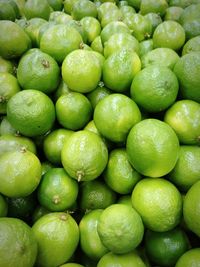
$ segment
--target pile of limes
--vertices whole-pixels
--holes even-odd
[[[0,267],[187,267],[200,267],[200,0],[13,0],[0,0],[0,207]]]

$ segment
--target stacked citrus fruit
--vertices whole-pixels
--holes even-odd
[[[200,0],[31,0],[0,0],[0,207],[0,267],[158,267],[200,267]]]

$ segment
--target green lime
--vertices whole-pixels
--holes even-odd
[[[116,92],[124,92],[129,89],[133,78],[140,70],[141,68],[141,62],[139,57],[136,53],[136,52],[125,49],[122,49],[112,54],[106,59],[104,64],[103,67],[103,81],[108,88]]]
[[[102,54],[103,54],[104,49],[103,46],[101,39],[100,35],[99,37],[98,35],[93,41],[90,46],[92,49],[93,50]]]
[[[121,10],[117,9],[113,9],[111,13],[104,14],[101,20],[101,27],[103,28],[111,22],[121,21],[122,19],[122,14]]]
[[[130,34],[125,32],[126,33],[121,32],[123,33],[116,33],[111,36],[105,44],[104,47],[104,55],[106,58],[112,54],[121,50],[122,49],[126,48],[128,50],[133,51],[137,53],[139,53],[139,43],[135,37]]]
[[[92,53],[94,52],[83,50],[75,50],[68,55],[63,62],[62,67],[62,76],[64,81],[68,86],[71,90],[76,91],[82,93],[86,93],[90,92],[96,88],[100,80],[102,71],[101,68],[98,58]]]
[[[73,18],[76,20],[80,20],[84,17],[88,16],[93,17],[97,17],[97,9],[96,5],[92,2],[88,0],[77,0],[79,1],[75,1],[74,5],[73,3],[72,13],[71,13]]]
[[[151,22],[152,28],[152,32],[154,32],[157,26],[161,23],[162,23],[162,19],[160,15],[161,14],[151,12],[149,13],[148,13],[144,16]]]
[[[184,45],[182,51],[182,56],[183,56],[189,53],[194,52],[200,52],[200,36],[195,36],[197,37],[194,37],[187,41]]]
[[[15,23],[11,21],[5,20],[1,20],[0,23],[0,56],[1,56],[6,59],[10,59],[19,57],[31,47],[31,41],[29,37],[20,26]]]
[[[200,181],[195,182],[192,186],[188,191],[185,196],[183,204],[183,212],[184,220],[186,224],[187,227],[199,237],[200,237],[200,211],[199,206],[200,200]]]
[[[57,25],[53,25],[46,30],[42,35],[40,41],[40,49],[54,58],[57,62],[62,63],[62,62],[69,53],[79,48],[81,43],[82,43],[82,38],[80,34],[74,27],[63,24],[59,24]]]
[[[9,198],[7,199],[8,205],[8,217],[11,217],[18,218],[24,221],[29,222],[32,214],[37,204],[35,194],[31,194],[25,197]]]
[[[15,74],[15,66],[13,62],[9,60],[7,60],[0,56],[0,72],[7,73],[7,72],[11,74]]]
[[[98,7],[97,11],[98,9],[98,20],[101,21],[103,17],[104,17],[112,13],[116,10],[118,10],[118,8],[116,4],[111,2],[107,2],[107,1],[103,3]]]
[[[119,8],[122,14],[122,18],[124,19],[128,14],[135,14],[136,12],[136,11],[132,6],[128,5],[128,2],[127,5],[121,6]],[[123,1],[120,1],[121,4]]]
[[[200,264],[200,248],[193,248],[183,254],[178,260],[175,266],[176,267],[190,267],[190,266],[194,267],[198,267]]]
[[[6,217],[7,215],[8,209],[8,205],[6,200],[4,196],[0,194],[0,217]]]
[[[55,118],[55,109],[53,103],[49,97],[42,92],[35,90],[25,90],[19,92],[13,96],[9,101],[7,105],[7,115],[8,119],[13,127],[21,133],[27,136],[35,136],[44,134],[52,128]]]
[[[127,206],[132,207],[132,204],[131,195],[121,195],[123,196],[119,197],[117,203],[120,204],[129,205]]]
[[[38,195],[38,199],[41,205],[47,209],[51,211],[64,211],[64,210],[69,208],[75,203],[78,193],[78,186],[77,182],[73,179],[65,172],[63,168],[53,168],[46,173],[45,173],[41,181],[37,191]]]
[[[101,33],[101,26],[99,22],[96,18],[87,16],[85,17],[83,17],[80,22],[83,27],[83,29],[86,33],[87,39],[89,43],[92,43],[97,36]]]
[[[155,64],[162,67],[162,66],[167,67],[173,70],[173,69],[175,65],[179,59],[179,56],[173,49],[169,48],[155,48],[147,53],[141,58],[142,66],[143,68],[148,66],[151,65]]]
[[[103,82],[100,82],[99,86],[91,92],[87,94],[87,97],[90,101],[93,108],[94,109],[100,100],[101,100],[107,96],[111,94],[111,91],[105,87],[104,86]]]
[[[104,210],[98,209],[94,209],[96,210],[91,211],[83,216],[79,224],[80,234],[80,244],[81,248],[86,255],[90,258],[95,260],[99,260],[102,256],[108,252],[108,250],[102,243],[100,239],[99,235],[97,231],[97,226],[99,222],[99,219],[103,211]]]
[[[147,39],[151,37],[152,31],[152,24],[150,20],[146,17],[140,14],[136,13],[137,14],[129,14],[125,17],[123,21],[128,27],[132,33],[132,34],[139,42],[145,39]]]
[[[56,103],[56,114],[58,122],[64,127],[71,130],[76,130],[81,129],[90,121],[92,114],[92,107],[90,103],[90,102],[86,96],[80,93],[76,92],[70,92],[70,93],[63,95],[59,97]]]
[[[140,173],[146,176],[155,177],[160,177],[165,175],[171,171],[174,167],[177,161],[179,152],[179,142],[177,137],[175,133],[172,129],[168,124],[157,119],[145,119],[135,125],[131,130],[127,138],[126,148],[130,162],[135,169]]]
[[[108,253],[103,256],[100,260],[97,265],[97,267],[108,267],[112,266],[121,267],[146,267],[145,263],[143,261],[136,251],[133,251],[128,253],[122,254],[115,254],[111,252]]]
[[[1,0],[0,3],[0,20],[6,20],[15,21],[16,17],[16,13],[13,7],[9,2],[5,0]]]
[[[139,55],[141,59],[142,59],[144,55],[145,55],[152,50],[153,50],[153,40],[151,39],[147,39],[149,40],[144,40],[139,43]],[[142,61],[141,62],[142,64]]]
[[[49,5],[47,0],[39,1],[41,0],[28,0],[25,2],[24,9],[25,16],[28,20],[29,19],[36,17],[42,18],[48,21],[51,10],[50,5]]]
[[[177,62],[174,68],[174,71],[179,81],[180,87],[180,92],[183,98],[190,99],[195,101],[200,102],[200,89],[199,91],[200,85],[200,78],[199,74],[200,66],[200,52],[192,52],[181,57]]]
[[[104,209],[111,205],[115,203],[116,199],[116,193],[112,190],[102,181],[98,179],[98,180],[83,182],[80,187],[80,192],[79,197],[80,207],[83,211],[99,209]]]
[[[53,165],[49,162],[47,161],[45,161],[41,163],[42,169],[42,176],[48,171],[54,167],[54,165]]]
[[[0,72],[0,114],[6,114],[7,103],[11,97],[20,91],[21,89],[17,80],[16,77],[9,73]]]
[[[127,153],[125,149],[126,148],[117,148],[119,149],[115,149],[110,152],[108,162],[105,170],[103,175],[105,181],[110,188],[116,192],[120,194],[126,194],[131,193],[135,185],[141,178],[140,174],[134,170],[130,163],[129,162]]]
[[[70,214],[65,213],[61,212],[54,212],[45,215],[38,219],[33,225],[32,230],[36,238],[38,245],[38,251],[37,258],[36,262],[37,266],[46,266],[50,267],[59,266],[63,264],[70,259],[77,247],[79,240],[79,229],[76,221],[72,218]]]
[[[70,90],[66,84],[63,80],[62,78],[61,80],[58,87],[57,88],[54,94],[53,98],[55,102],[57,101],[59,97],[70,92]]]
[[[57,87],[59,82],[60,76],[60,70],[58,65],[56,61],[49,55],[43,52],[38,49],[34,49],[34,50],[35,51],[31,52],[30,51],[21,58],[18,65],[17,72],[17,76],[19,83],[23,89],[30,89],[35,88],[33,89],[38,90],[48,94],[54,91]]]
[[[159,112],[165,110],[173,104],[177,98],[179,87],[178,79],[171,69],[163,66],[157,65],[151,65],[146,67],[141,71],[136,74],[132,82],[130,91],[131,97],[136,103],[140,107],[141,107],[148,112]]]
[[[103,44],[108,41],[111,36],[116,33],[129,33],[130,35],[130,31],[127,25],[121,21],[114,21],[109,23],[102,29],[101,34],[101,39]]]
[[[73,7],[73,6],[75,3],[76,2],[79,0],[64,0],[63,2],[64,8],[64,12],[68,14],[71,14]]]
[[[165,15],[164,20],[171,20],[179,22],[180,17],[184,9],[182,7],[176,6],[170,6],[172,7],[168,7],[166,10],[166,11]]]
[[[34,223],[40,218],[46,214],[50,213],[51,212],[42,206],[37,206],[34,211],[32,215],[32,222]]]
[[[147,254],[149,258],[153,263],[158,265],[161,266],[168,266],[170,267],[175,265],[177,261],[189,248],[189,242],[187,236],[184,231],[179,228],[176,228],[169,231],[163,232],[161,233],[148,230],[147,231],[145,235],[145,247]]]
[[[47,0],[49,4],[55,11],[59,11],[62,10],[63,6],[63,0]]]
[[[198,103],[192,100],[180,100],[176,102],[166,111],[164,118],[164,121],[172,127],[179,139],[180,143],[188,145],[198,145],[200,142],[200,103]]]
[[[68,140],[65,143],[61,153],[61,157],[62,163],[64,168],[71,177],[80,181],[85,181],[92,180],[98,177],[102,173],[106,166],[108,158],[108,153],[107,148],[101,137],[94,133],[86,130],[82,130],[72,134]]]
[[[51,13],[49,19],[49,21],[52,21],[56,23],[54,24],[66,24],[70,21],[73,20],[72,16],[69,15],[64,13],[61,11],[55,11]]]
[[[128,4],[133,7],[137,9],[138,10],[140,8],[141,0],[127,0]]]
[[[169,173],[168,178],[182,191],[188,191],[191,186],[199,180],[200,180],[200,164],[199,166],[200,158],[200,147],[196,146],[186,146],[186,145],[180,147],[179,157],[177,162],[173,170]]]
[[[59,165],[61,164],[61,151],[63,147],[66,140],[70,137],[73,132],[73,131],[66,129],[64,129],[60,128],[60,129],[53,130],[52,132],[45,137],[43,144],[43,149],[46,157],[50,162],[54,164]]]
[[[173,184],[166,180],[161,178],[145,178],[138,182],[134,188],[132,194],[132,205],[141,216],[145,226],[149,229],[156,232],[163,232],[171,230],[180,223],[182,212],[182,198],[180,193],[176,187]]]
[[[0,176],[0,192],[5,195],[9,197],[23,197],[31,194],[35,190],[39,183],[41,178],[41,164],[38,158],[31,152],[27,150],[22,149],[21,151],[14,151],[8,152],[4,154],[0,157],[0,167],[1,171]]]
[[[80,43],[79,47],[82,47],[80,46],[84,44],[82,43],[87,43],[87,35],[83,28],[83,27],[80,21],[78,21],[71,19],[73,20],[69,20],[67,24],[68,26],[72,27],[76,30],[78,31],[82,38],[82,42]]]
[[[43,34],[51,27],[57,24],[56,23],[55,21],[49,21],[45,23],[40,26],[38,30],[37,37],[37,41],[36,39],[37,45],[35,46],[40,47],[40,41]]]
[[[185,41],[185,32],[183,28],[178,22],[169,20],[171,21],[165,21],[158,25],[154,32],[153,37],[154,46],[155,48],[160,47],[165,47],[170,48],[176,51],[177,50],[178,50],[184,45]]]
[[[172,6],[178,6],[183,8],[187,8],[186,7],[196,3],[198,3],[199,0],[169,0],[169,5]]]
[[[168,6],[168,4],[166,0],[141,0],[140,8],[140,12],[143,16],[144,15],[148,13],[158,13],[161,17],[164,16],[165,13]]]
[[[144,228],[141,217],[133,208],[123,204],[113,204],[108,207],[104,210],[100,216],[98,224],[97,229],[100,239],[106,248],[107,247],[112,253],[122,254],[127,253],[132,251],[141,243],[143,236],[144,232]]]
[[[19,151],[23,149],[25,149],[35,154],[36,154],[36,146],[33,141],[29,138],[22,136],[12,135],[7,134],[0,136],[0,155],[1,157],[4,153],[12,151]]]
[[[0,124],[0,135],[18,135],[18,134],[15,128],[11,126],[10,122],[8,121],[7,116],[4,116],[2,119],[1,123]]]
[[[133,125],[137,124],[141,119],[141,114],[139,109],[133,100],[126,96],[121,94],[111,94],[100,101],[95,108],[94,113],[94,121],[97,128],[102,135],[108,139],[115,142],[124,142],[129,132]]]
[[[37,243],[35,238],[30,227],[26,223],[19,219],[13,218],[0,218],[0,240],[1,238],[0,247],[0,266],[7,266],[12,267],[17,266],[21,267],[23,266],[30,267],[34,266],[36,260],[37,252]]]

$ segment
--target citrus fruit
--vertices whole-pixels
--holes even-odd
[[[23,149],[25,149],[35,154],[36,154],[36,146],[33,141],[29,138],[23,136],[19,136],[6,134],[1,136],[0,137],[0,156],[7,152],[12,151],[19,151]]]
[[[0,194],[0,217],[6,217],[7,215],[8,210],[8,206],[7,202],[3,196],[3,195]]]
[[[45,137],[43,144],[43,149],[46,157],[51,163],[60,165],[61,163],[61,151],[63,147],[66,140],[70,137],[73,132],[73,131],[65,129],[60,128],[60,129],[53,130],[52,132]]]
[[[200,220],[200,209],[199,205],[200,201],[199,202],[200,196],[200,181],[195,182],[192,186],[188,191],[185,196],[183,204],[183,212],[184,220],[188,228],[193,232],[199,237],[200,237],[200,226],[199,228]]]
[[[129,33],[124,32],[120,33],[116,33],[111,36],[105,44],[104,47],[104,55],[106,58],[112,54],[119,51],[124,48],[125,48],[128,50],[135,51],[133,52],[139,53],[139,43],[136,38]]]
[[[55,102],[56,102],[61,95],[66,94],[70,92],[70,90],[66,84],[63,80],[62,78],[59,84],[59,85],[54,93],[54,94],[53,98]]]
[[[194,52],[200,52],[200,36],[195,36],[197,37],[194,37],[188,40],[184,45],[182,51],[182,56],[183,56],[189,53]]]
[[[171,20],[179,22],[179,19],[184,9],[178,6],[170,6],[172,7],[168,7],[166,10],[165,17],[164,15],[164,20]]]
[[[175,266],[176,267],[191,267],[189,266],[198,267],[200,264],[200,248],[194,248],[192,249],[191,249],[183,254],[178,260]]]
[[[108,139],[115,142],[124,142],[129,132],[133,125],[137,124],[141,119],[141,114],[139,109],[133,100],[126,96],[121,94],[111,94],[100,101],[95,108],[94,113],[94,121],[97,128],[102,135]],[[115,131],[112,130],[115,129]]]
[[[109,15],[109,14],[115,12],[113,11],[118,10],[118,8],[116,4],[111,2],[107,2],[107,1],[103,3],[102,3],[97,10],[98,12],[98,20],[101,21],[103,17]]]
[[[149,12],[151,13],[148,13],[144,16],[151,22],[152,28],[152,33],[153,33],[157,26],[161,23],[162,23],[162,19],[160,15],[161,14],[155,13]]]
[[[88,123],[91,118],[92,114],[92,107],[90,103],[90,102],[86,96],[80,93],[76,92],[71,92],[69,93],[64,95],[58,98],[58,99],[56,103],[56,114],[58,122],[64,127],[71,130],[76,130],[81,129]]]
[[[42,18],[48,20],[51,10],[47,0],[39,1],[41,0],[28,0],[25,2],[24,9],[25,16],[28,20],[29,19],[36,17]]]
[[[45,133],[50,130],[53,125],[55,118],[55,109],[53,103],[49,97],[42,92],[35,90],[27,90],[21,91],[16,94],[12,96],[7,105],[7,115],[8,119],[13,127],[17,130],[24,135],[29,136],[34,136],[41,135]]]
[[[121,195],[123,196],[119,197],[117,203],[120,204],[128,205],[128,206],[132,207],[132,204],[131,195]]]
[[[175,65],[174,70],[175,73],[179,81],[180,87],[180,92],[183,98],[190,99],[195,101],[200,102],[200,89],[199,91],[200,85],[200,79],[199,75],[200,63],[200,52],[193,52],[183,56],[179,59]]]
[[[160,177],[170,172],[174,167],[176,163],[178,158],[179,148],[179,142],[177,137],[175,133],[170,126],[163,122],[159,120],[155,119],[146,119],[133,126],[127,138],[126,148],[127,152],[130,162],[135,169],[140,173],[146,176],[155,177]]]
[[[84,17],[88,16],[93,17],[97,17],[97,9],[94,3],[88,0],[77,0],[79,1],[75,1],[74,5],[73,3],[72,14],[71,12],[72,17],[76,20],[80,20]]]
[[[20,85],[19,87],[18,79],[17,81],[16,77],[9,73],[4,72],[6,73],[1,72],[0,75],[0,114],[6,114],[7,103],[11,97],[21,90]]]
[[[196,146],[189,146],[184,145],[186,146],[180,146],[179,158],[172,172],[170,172],[168,176],[171,182],[172,182],[182,191],[188,191],[188,190],[193,184],[199,180],[200,180],[200,167],[199,163],[200,159],[200,147]]]
[[[12,267],[17,266],[22,267],[27,266],[25,267],[30,267],[34,266],[37,254],[37,243],[35,238],[30,227],[26,223],[19,219],[13,218],[0,218],[0,240],[1,238],[0,247],[0,266],[7,266]]]
[[[64,210],[69,208],[73,205],[76,200],[78,193],[78,186],[77,182],[73,179],[65,172],[63,168],[53,168],[46,173],[45,173],[38,188],[38,199],[41,205],[45,207],[47,209],[51,211],[64,211]]]
[[[47,0],[49,5],[56,11],[57,9],[58,11],[62,10],[63,6],[63,1],[61,0]]]
[[[108,162],[105,170],[103,174],[104,178],[105,181],[110,188],[116,192],[120,194],[127,194],[132,192],[133,188],[138,181],[139,181],[141,177],[139,173],[135,171],[129,162],[127,154],[125,148],[117,148],[119,149],[115,149],[110,152]]]
[[[65,13],[70,14],[71,14],[73,6],[75,3],[76,2],[79,0],[65,0],[63,1],[64,9]]]
[[[153,179],[155,178],[145,178],[138,182],[134,188],[132,194],[132,204],[135,209],[140,215],[143,221],[145,226],[149,229],[156,232],[163,232],[171,230],[177,226],[180,222],[181,217],[182,213],[182,198],[180,193],[176,187],[173,184],[166,180],[161,178]]]
[[[183,28],[178,22],[169,20],[171,21],[165,21],[158,25],[154,32],[153,37],[154,47],[156,48],[161,47],[165,47],[170,48],[176,51],[177,50],[178,50],[184,45],[185,41],[185,32]]]
[[[8,59],[16,58],[20,56],[25,52],[31,47],[31,41],[29,37],[20,26],[15,23],[11,21],[5,20],[1,20],[0,23],[0,55],[5,58]]]
[[[16,134],[17,136],[17,132],[15,128],[11,126],[10,122],[8,121],[7,116],[3,116],[0,124],[0,135],[14,135]]]
[[[144,15],[148,13],[158,13],[161,17],[164,16],[165,13],[168,6],[168,4],[166,0],[156,0],[158,1],[150,0],[141,0],[140,8],[140,12],[143,16]]]
[[[141,58],[142,66],[143,68],[154,64],[161,66],[167,67],[173,70],[174,67],[176,63],[179,59],[179,55],[172,49],[170,48],[155,48],[147,53]]]
[[[166,111],[164,118],[165,122],[171,126],[173,128],[177,135],[179,139],[180,143],[184,144],[191,145],[199,144],[200,140],[199,135],[200,137],[200,104],[192,100],[180,100],[176,102]]]
[[[179,88],[178,80],[172,70],[166,67],[158,65],[152,65],[145,68],[141,71],[136,74],[132,82],[131,89],[130,88],[131,97],[138,105],[148,112],[159,112],[164,110],[171,106],[176,100]]]
[[[23,197],[31,194],[35,190],[39,183],[41,178],[41,164],[38,158],[31,152],[27,150],[22,149],[21,151],[11,151],[4,154],[0,157],[0,167],[1,171],[0,176],[0,192],[5,195],[9,197]]]
[[[129,14],[125,17],[123,21],[129,28],[132,33],[132,34],[139,42],[145,39],[147,39],[151,37],[152,31],[152,25],[150,20],[146,17],[138,13],[134,14]]]
[[[76,91],[82,93],[86,93],[90,92],[96,88],[100,80],[102,71],[101,68],[98,58],[90,51],[82,50],[75,50],[68,55],[63,62],[62,67],[62,76],[64,81],[68,86],[71,90]]]
[[[38,245],[38,251],[37,258],[36,262],[37,266],[46,266],[50,267],[59,266],[63,264],[69,260],[75,251],[79,241],[79,229],[76,221],[72,218],[70,214],[65,213],[61,212],[54,212],[45,215],[36,221],[32,227],[32,230],[36,238]]]
[[[45,161],[41,163],[42,169],[42,176],[48,171],[54,167],[55,166],[48,161]]]
[[[63,24],[59,24],[57,25],[53,25],[46,30],[42,35],[40,41],[40,49],[54,58],[57,62],[62,63],[62,62],[69,53],[79,48],[81,43],[82,43],[82,38],[80,34],[74,27]]]
[[[93,50],[98,52],[102,54],[103,54],[103,47],[102,43],[101,38],[100,36],[97,36],[93,41],[90,46],[92,49]]]
[[[132,251],[141,243],[143,236],[144,232],[144,228],[141,217],[139,215],[133,208],[122,204],[113,204],[103,210],[102,214],[100,216],[99,221],[97,225],[97,229],[100,239],[106,248],[107,247],[112,253],[122,254],[127,253]]]
[[[61,153],[61,157],[62,163],[64,168],[71,177],[80,181],[85,181],[92,180],[98,177],[102,173],[106,166],[108,158],[108,153],[107,148],[101,137],[94,133],[86,130],[82,130],[72,134],[69,138],[65,143]]]
[[[153,40],[151,39],[146,39],[148,40],[144,40],[139,43],[139,54],[141,60],[143,56],[152,50],[153,50]]]
[[[37,47],[37,43],[39,32],[41,26],[47,24],[47,21],[45,19],[39,18],[33,18],[29,20],[28,20],[26,24],[25,25],[24,29],[26,33],[27,33],[30,38],[32,42],[32,46],[35,47]]]
[[[123,92],[129,89],[130,86],[133,78],[136,74],[136,73],[140,71],[141,67],[141,62],[139,57],[136,52],[127,50],[128,49],[122,49],[112,54],[106,59],[104,64],[103,67],[103,81],[108,88],[116,92]]]
[[[190,4],[198,3],[198,0],[169,0],[169,5],[172,6],[178,6],[183,8],[187,8],[185,7],[192,5]]]
[[[116,193],[112,190],[102,181],[98,179],[98,180],[83,182],[80,187],[79,201],[80,207],[83,211],[99,209],[104,209],[112,204],[114,204],[116,200]]]
[[[107,88],[105,87],[103,83],[100,82],[99,86],[91,92],[87,94],[87,98],[89,99],[91,104],[93,108],[95,108],[99,101],[103,99],[105,97],[111,94],[111,91]]]
[[[102,215],[103,210],[99,209],[94,209],[96,210],[91,211],[83,216],[79,224],[80,234],[80,244],[81,248],[86,255],[90,258],[95,260],[99,260],[102,256],[108,252],[108,250],[102,243],[99,236],[97,231],[97,227],[99,220],[101,213]]]
[[[135,14],[136,12],[136,11],[132,6],[128,5],[128,3],[127,2],[128,1],[123,1],[125,2],[127,3],[127,5],[123,5],[119,6],[119,8],[122,14],[122,15],[123,20],[125,18],[127,14]],[[122,0],[121,2],[120,0],[119,4],[123,2]]]
[[[127,25],[121,21],[115,21],[108,23],[102,30],[100,35],[101,37],[102,42],[104,45],[106,41],[108,41],[111,36],[116,33],[129,33],[130,35],[130,31]]]
[[[33,214],[32,215],[32,222],[34,223],[40,218],[46,214],[50,213],[51,212],[42,206],[37,206],[34,210]]]
[[[85,17],[83,17],[80,22],[83,27],[83,29],[86,33],[87,39],[89,43],[92,43],[97,36],[101,33],[101,27],[100,23],[96,18],[87,16]]]
[[[20,59],[17,70],[17,78],[19,82],[19,83],[23,89],[33,89],[41,91],[48,94],[55,90],[57,88],[59,81],[60,75],[60,71],[59,67],[57,63],[52,57],[38,49],[34,49],[33,53],[29,50],[27,54],[26,54]]]
[[[112,12],[107,14],[104,14],[101,20],[101,27],[103,28],[111,22],[121,21],[122,19],[122,14],[121,10],[117,9],[113,9],[115,10],[112,10]]]
[[[16,17],[16,14],[14,9],[11,4],[8,1],[2,0],[0,2],[0,19],[2,20],[6,20],[15,21]]]
[[[11,198],[7,198],[8,206],[8,217],[11,217],[18,218],[28,223],[30,222],[30,220],[31,216],[35,209],[37,204],[37,201],[34,193],[25,197]]]
[[[175,229],[161,233],[148,230],[147,231],[145,235],[145,247],[147,254],[151,261],[155,264],[159,264],[159,266],[174,266],[179,258],[188,250],[189,246],[189,242],[187,236],[184,231],[179,228],[175,228]]]
[[[145,267],[146,265],[136,251],[132,251],[134,252],[131,252],[123,254],[115,254],[111,252],[108,253],[103,256],[100,260],[97,265],[97,267],[111,267],[109,266],[118,267]]]
[[[7,72],[11,74],[14,74],[15,72],[15,66],[13,62],[9,60],[7,60],[0,56],[0,72],[4,72],[2,73],[6,72],[7,74]]]
[[[64,13],[61,11],[55,11],[50,14],[49,22],[50,20],[55,22],[55,24],[68,24],[68,22],[73,20],[72,16],[69,15]]]

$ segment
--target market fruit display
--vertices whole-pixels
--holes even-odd
[[[0,267],[200,267],[200,0],[0,0]]]

